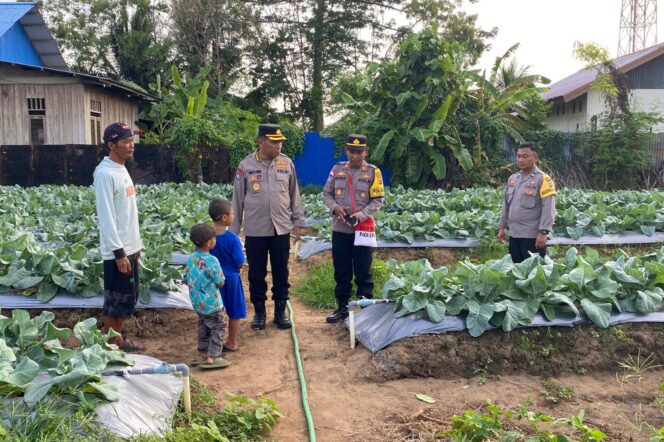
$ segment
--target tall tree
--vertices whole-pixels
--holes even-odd
[[[474,162],[479,165],[485,157],[484,149],[497,147],[505,134],[520,142],[523,141],[523,133],[528,130],[542,129],[541,124],[546,115],[547,106],[538,95],[547,89],[539,86],[550,82],[546,77],[529,73],[529,66],[519,66],[515,58],[510,58],[520,45],[516,43],[502,55],[496,58],[489,76],[470,73],[476,81],[476,86],[471,89],[459,121],[460,126],[465,133],[472,134],[474,149]]]
[[[329,89],[340,72],[356,68],[364,62],[372,46],[371,37],[380,32],[382,10],[396,7],[400,0],[350,0],[280,1],[266,0],[256,2],[263,5],[261,17],[260,38],[254,49],[252,75],[261,81],[255,87],[262,92],[267,90],[281,94],[287,111],[303,121],[305,125],[320,131],[324,126],[324,108]],[[264,97],[264,93],[253,93],[253,98]],[[367,36],[361,35],[366,30]]]
[[[449,182],[452,168],[461,167],[465,172],[473,168],[473,161],[469,151],[464,147],[455,123],[459,109],[473,80],[463,68],[465,51],[463,46],[445,41],[435,25],[408,37],[399,46],[393,59],[385,60],[379,64],[372,64],[354,78],[348,80],[339,87],[344,90],[337,95],[345,102],[353,126],[369,135],[370,139],[380,140],[370,154],[372,159],[387,166],[392,171],[393,182],[413,186],[420,186],[434,182]]]
[[[210,92],[213,96],[227,89],[241,74],[243,55],[248,42],[252,41],[256,19],[252,3],[239,0],[173,0],[171,13],[175,46],[183,68],[190,73],[198,72],[206,65],[212,66],[208,78],[210,82]]]
[[[354,73],[368,62],[388,55],[417,28],[436,23],[441,36],[449,41],[463,41],[466,48],[466,64],[473,64],[488,46],[487,41],[497,30],[485,31],[476,28],[476,17],[459,12],[460,0],[335,0],[295,1],[255,0],[265,6],[260,19],[267,25],[261,28],[260,41],[255,48],[251,74],[256,82],[254,91],[249,96],[252,100],[265,99],[267,91],[282,94],[287,112],[302,120],[305,125],[315,130],[324,128],[324,110],[329,101],[329,92],[335,84],[340,73]],[[391,17],[398,17],[403,26],[397,27]],[[274,60],[274,54],[282,56]]]
[[[147,89],[150,83],[160,74],[166,71],[171,57],[170,53],[172,42],[170,38],[161,35],[158,30],[167,12],[167,4],[148,0],[121,0],[119,4],[119,16],[109,22],[110,32],[110,42],[117,65],[118,72],[121,77],[134,82]],[[133,14],[129,14],[133,9]]]
[[[155,74],[168,68],[170,44],[167,35],[159,31],[161,21],[165,19],[166,4],[159,0],[47,0],[39,3],[49,27],[53,33],[71,68],[76,71],[100,75],[123,78],[134,82],[146,88]]]

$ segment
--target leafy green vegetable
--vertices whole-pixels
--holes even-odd
[[[376,215],[377,230],[380,239],[411,242],[417,238],[428,240],[471,237],[479,239],[494,237],[503,197],[502,189],[483,188],[442,190],[411,190],[398,186],[388,190],[383,207]],[[664,214],[656,209],[664,204],[664,191],[629,191],[603,192],[568,189],[559,189],[556,199],[557,213],[553,234],[577,239],[584,235],[600,236],[631,231],[651,236],[657,231],[664,231]],[[305,211],[309,218],[322,221],[316,227],[319,231],[318,238],[330,239],[329,209],[324,205],[321,194],[305,196]]]
[[[443,322],[445,314],[458,315],[465,312],[466,327],[472,336],[480,336],[492,325],[509,331],[521,325],[531,324],[533,315],[540,311],[551,322],[558,316],[579,315],[581,308],[588,319],[601,328],[607,328],[614,306],[617,311],[648,313],[660,308],[664,295],[664,246],[655,253],[642,257],[628,257],[621,251],[611,258],[603,259],[592,248],[581,256],[574,247],[555,261],[548,257],[532,256],[520,264],[513,264],[509,255],[479,264],[463,261],[458,263],[454,272],[450,273],[445,266],[434,270],[426,259],[399,264],[392,260],[387,263],[391,273],[383,288],[383,298],[396,298],[395,316],[400,317],[419,312],[433,322]]]
[[[98,296],[103,288],[102,261],[99,251],[99,238],[93,189],[73,186],[43,186],[34,188],[0,187],[0,200],[11,202],[11,211],[0,207],[0,294],[12,290],[35,296],[42,302],[48,302],[61,290],[84,297]],[[221,197],[230,198],[233,191],[231,185],[180,184],[167,183],[153,186],[138,186],[139,210],[141,233],[145,246],[142,256],[141,299],[148,302],[150,289],[164,291],[176,289],[175,281],[181,279],[180,269],[170,264],[173,250],[190,252],[192,248],[186,234],[191,225],[208,219],[207,209],[210,199]]]
[[[101,381],[101,373],[109,363],[131,365],[131,362],[125,359],[122,352],[114,345],[106,344],[109,338],[117,335],[114,331],[104,335],[96,328],[96,319],[90,318],[74,326],[74,334],[82,346],[75,349],[64,348],[61,341],[67,340],[73,332],[69,329],[56,327],[52,322],[54,314],[44,310],[40,315],[30,318],[27,310],[12,310],[12,318],[0,315],[0,395],[23,396],[23,400],[29,405],[40,401],[48,394],[64,394],[76,397],[79,392],[93,395],[101,400],[114,401],[118,399],[116,388]]]

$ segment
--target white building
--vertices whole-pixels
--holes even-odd
[[[599,118],[606,109],[603,95],[596,91],[592,90],[591,86],[597,75],[597,69],[583,69],[551,85],[549,91],[542,94],[542,98],[553,104],[546,121],[547,126],[551,129],[566,132],[586,131],[591,129],[594,121]],[[619,71],[626,75],[631,91],[630,103],[633,110],[648,112],[656,112],[664,117],[664,43],[662,43],[618,58],[614,60],[616,66]],[[664,132],[664,124],[660,124],[652,130],[658,132]]]

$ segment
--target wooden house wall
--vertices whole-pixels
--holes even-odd
[[[28,70],[6,65],[0,65],[0,145],[28,145],[30,141],[30,119],[27,106],[27,98],[44,98],[46,110],[44,117],[45,144],[50,145],[73,144],[91,144],[90,111],[90,99],[99,100],[102,104],[101,129],[114,122],[121,121],[134,126],[138,118],[138,105],[132,98],[112,92],[106,91],[101,87],[82,83],[81,78],[73,78],[46,72]]]
[[[38,71],[30,71],[10,66],[0,66],[0,145],[30,144],[30,122],[27,105],[27,98],[44,98],[46,110],[44,117],[45,144],[84,143],[84,122],[82,116],[83,94],[83,85],[79,79],[60,76]]]
[[[136,127],[135,123],[138,119],[138,105],[131,98],[108,92],[100,87],[89,85],[85,85],[84,109],[85,121],[85,144],[94,144],[97,142],[91,139],[91,125],[90,110],[91,100],[101,101],[101,126],[102,134],[105,127],[114,122],[123,122],[134,128]]]

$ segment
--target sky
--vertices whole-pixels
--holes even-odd
[[[502,55],[512,44],[519,42],[520,46],[515,55],[520,65],[532,65],[530,73],[543,75],[555,82],[583,68],[583,63],[575,59],[573,53],[574,42],[579,41],[583,43],[594,42],[607,49],[612,57],[617,57],[621,8],[622,0],[480,0],[475,4],[470,4],[468,0],[464,0],[463,11],[478,15],[478,27],[489,29],[495,26],[499,28],[499,33],[492,43],[492,50],[484,55],[478,64],[489,70],[496,56]],[[658,36],[660,40],[664,37],[662,30],[662,20],[658,21]]]

